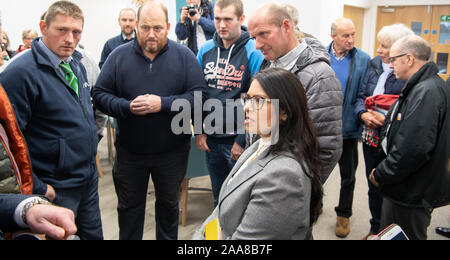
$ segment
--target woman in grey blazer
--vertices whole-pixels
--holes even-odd
[[[224,183],[220,193],[218,205],[212,214],[195,234],[193,239],[207,239],[209,230],[205,235],[205,227],[210,226],[214,219],[218,219],[220,233],[219,238],[226,239],[251,240],[294,239],[312,239],[311,227],[321,213],[323,191],[320,179],[320,167],[319,146],[317,141],[316,132],[309,117],[304,89],[296,76],[283,69],[267,69],[256,75],[247,94],[243,99],[245,107],[246,119],[245,123],[247,132],[260,135],[261,139],[246,150],[240,158]]]

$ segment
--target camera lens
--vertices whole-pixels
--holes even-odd
[[[191,17],[196,15],[197,11],[195,7],[189,7],[188,12]]]

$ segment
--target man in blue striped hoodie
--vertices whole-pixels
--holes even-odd
[[[211,127],[216,130],[205,128],[205,134],[196,136],[196,147],[203,151],[207,151],[207,166],[211,176],[215,205],[223,182],[226,178],[245,147],[245,135],[238,130],[243,128],[243,122],[238,122],[237,111],[244,108],[236,105],[242,93],[247,93],[252,76],[258,72],[264,59],[262,54],[256,47],[248,32],[241,29],[243,23],[245,19],[242,0],[220,0],[215,2],[215,22],[216,32],[212,40],[206,42],[201,48],[198,54],[198,59],[201,66],[208,86],[207,92],[210,99],[217,99],[222,102],[223,116],[223,126],[217,126],[218,122],[213,122]],[[233,111],[233,115],[226,111]]]

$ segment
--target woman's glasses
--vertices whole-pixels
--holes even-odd
[[[251,97],[248,95],[244,93],[245,94],[241,94],[241,101],[243,106],[246,106],[250,101],[251,108],[254,110],[261,110],[264,106],[267,103],[271,103],[271,99],[264,98],[264,97],[257,96]]]

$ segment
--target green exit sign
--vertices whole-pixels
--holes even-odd
[[[444,22],[450,22],[450,15],[441,15],[441,19],[440,20]]]

